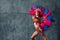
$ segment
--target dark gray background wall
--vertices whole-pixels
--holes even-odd
[[[34,26],[33,26],[31,17],[28,13],[28,12],[32,5],[40,5],[46,7],[51,10],[54,17],[55,21],[47,31],[45,31],[45,33],[47,37],[48,40],[60,40],[59,38],[60,32],[59,33],[60,27],[59,28],[60,24],[59,22],[60,20],[59,18],[60,16],[59,12],[60,14],[60,0],[0,0],[0,40],[31,40],[31,38],[30,38],[32,34],[34,31]],[[36,38],[36,40],[42,40],[41,34],[40,36],[39,34]]]

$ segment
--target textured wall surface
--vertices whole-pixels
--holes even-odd
[[[31,40],[31,38],[30,38],[35,29],[34,30],[34,26],[33,26],[31,17],[28,13],[29,8],[30,9],[32,5],[40,5],[46,7],[51,10],[54,16],[55,20],[55,21],[47,31],[45,31],[45,33],[47,37],[48,40],[60,40],[59,36],[60,34],[59,29],[60,29],[59,25],[60,27],[59,19],[60,21],[59,16],[60,18],[59,14],[60,16],[59,12],[60,14],[60,1],[58,0],[0,0],[0,40]],[[40,36],[39,34],[36,38],[36,40],[42,40],[41,34]]]

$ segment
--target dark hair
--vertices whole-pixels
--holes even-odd
[[[43,16],[40,14],[42,12],[38,11],[38,16],[41,17]]]

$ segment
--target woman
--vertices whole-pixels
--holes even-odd
[[[41,26],[40,25],[41,15],[39,15],[39,11],[42,11],[40,10],[42,9],[38,8],[33,11],[35,11],[35,15],[32,15],[33,23],[35,28],[35,32],[32,34],[31,39],[34,40],[35,37],[37,36],[38,32],[40,33],[43,39],[43,40],[47,40],[47,39]]]

